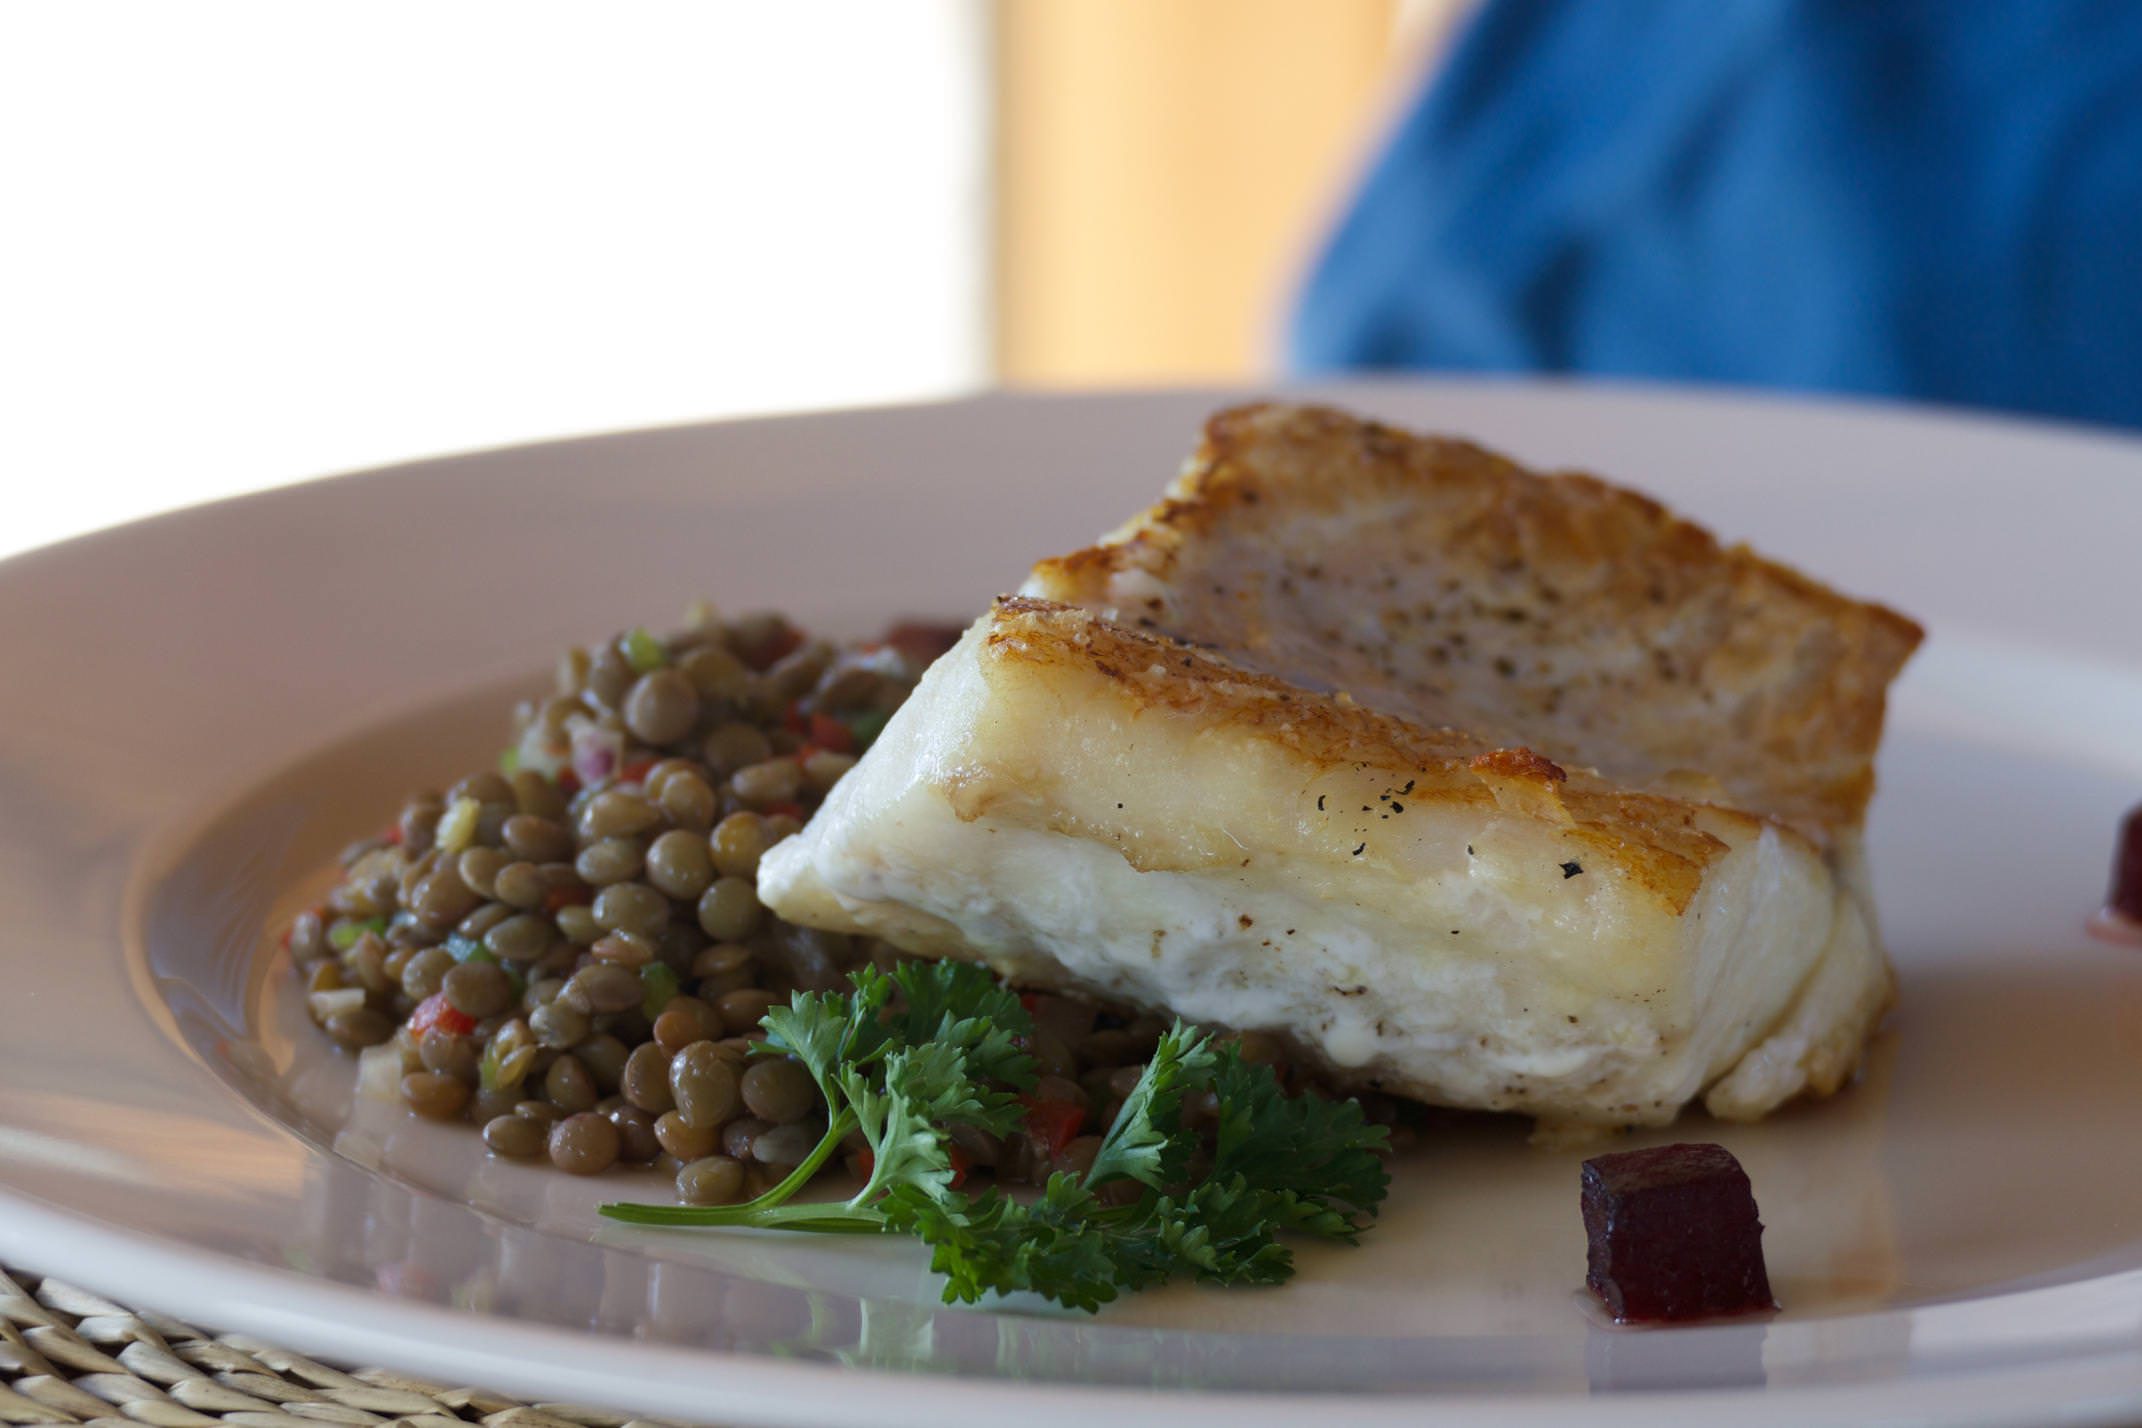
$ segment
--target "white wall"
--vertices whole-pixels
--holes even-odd
[[[927,395],[979,382],[984,366],[986,148],[981,0],[550,4],[519,0],[57,0],[0,6],[0,554],[163,507],[352,466],[555,434],[756,410]]]

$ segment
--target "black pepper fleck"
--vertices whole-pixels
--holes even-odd
[[[1561,869],[1565,880],[1572,878],[1581,874],[1583,870],[1579,862],[1572,860],[1560,864]]]
[[[1356,846],[1352,851],[1352,856],[1361,856],[1365,850],[1366,845],[1364,841]]]

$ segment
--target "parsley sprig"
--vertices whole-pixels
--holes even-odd
[[[765,1016],[763,1052],[792,1054],[816,1082],[831,1112],[825,1137],[786,1178],[749,1203],[712,1207],[610,1204],[603,1215],[646,1225],[755,1227],[826,1233],[907,1233],[928,1244],[948,1302],[976,1302],[986,1294],[1030,1291],[1085,1311],[1179,1276],[1220,1284],[1274,1284],[1291,1277],[1294,1266],[1283,1233],[1354,1243],[1385,1197],[1384,1128],[1366,1123],[1356,1102],[1285,1096],[1270,1068],[1244,1062],[1233,1047],[1179,1022],[1164,1035],[1084,1176],[1055,1173],[1033,1200],[1014,1198],[993,1187],[972,1196],[957,1189],[948,1128],[963,1124],[1005,1136],[1019,1129],[1036,1072],[1022,1046],[1034,1028],[1018,998],[981,967],[940,960],[858,970],[847,993],[800,993]],[[858,1131],[869,1149],[866,1183],[846,1202],[795,1201],[796,1192]],[[1212,1145],[1184,1121],[1185,1102],[1210,1092],[1218,1109]]]

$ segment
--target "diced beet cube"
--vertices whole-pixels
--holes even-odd
[[[2142,923],[2142,806],[2128,812],[2121,826],[2107,905],[2112,912],[2133,922]]]
[[[1678,1144],[1601,1156],[1585,1162],[1582,1169],[1582,1210],[1588,1241],[1588,1284],[1618,1321],[1676,1321],[1774,1309],[1761,1247],[1761,1224],[1749,1179],[1732,1154],[1715,1144]]]

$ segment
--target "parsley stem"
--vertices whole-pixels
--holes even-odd
[[[643,1225],[756,1227],[846,1233],[876,1233],[884,1228],[884,1215],[873,1209],[812,1202],[757,1207],[755,1203],[707,1207],[629,1203],[605,1204],[600,1211],[605,1217],[622,1222]]]
[[[815,1202],[794,1206],[783,1205],[834,1155],[843,1139],[857,1127],[853,1110],[845,1110],[834,1116],[819,1143],[783,1180],[748,1202],[723,1206],[664,1206],[625,1202],[602,1205],[602,1215],[623,1222],[656,1225],[737,1225],[770,1224],[789,1219],[800,1221],[792,1228],[833,1231],[862,1215],[870,1216],[870,1223],[854,1225],[850,1232],[875,1232],[883,1224],[876,1212],[858,1209],[865,1195],[843,1206],[829,1206]],[[806,1212],[799,1215],[782,1215],[783,1210]],[[807,1219],[826,1223],[799,1223]]]
[[[836,1152],[846,1136],[857,1128],[857,1119],[852,1109],[845,1109],[831,1119],[826,1133],[800,1163],[781,1181],[751,1201],[733,1208],[744,1210],[768,1208],[780,1205],[797,1193]],[[858,1203],[865,1197],[859,1196],[850,1205]]]

